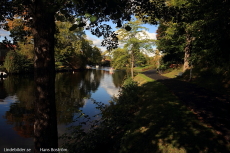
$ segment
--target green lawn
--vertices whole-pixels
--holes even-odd
[[[183,72],[183,67],[179,67],[181,68],[174,69],[170,72],[163,74],[161,75],[171,78],[176,78],[177,76],[175,75],[177,75],[181,72]]]
[[[136,72],[142,72],[150,70],[155,68],[155,65],[149,65],[147,66],[139,67],[135,67],[134,70]]]
[[[154,80],[150,78],[143,74],[137,74],[139,75],[135,76],[134,81],[138,82],[139,85],[142,85],[148,82],[154,81]]]
[[[228,71],[224,72],[223,73],[223,69],[221,72],[218,72],[218,68],[216,71],[215,68],[206,69],[202,69],[198,67],[199,68],[193,68],[192,71],[192,79],[190,82],[195,84],[201,87],[203,87],[209,90],[211,90],[217,93],[221,94],[226,95],[226,96],[230,94],[230,79],[229,81],[230,74]],[[180,67],[180,68],[172,70],[172,71],[166,73],[160,74],[163,76],[165,76],[171,78],[176,78],[179,72],[183,72],[183,67]],[[182,77],[178,78],[181,80],[188,81],[190,77],[190,72],[189,70],[185,72]]]

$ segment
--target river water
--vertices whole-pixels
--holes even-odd
[[[94,101],[103,103],[109,105],[112,96],[116,96],[125,76],[125,72],[119,71],[110,72],[108,68],[102,68],[98,69],[92,69],[79,72],[74,72],[56,73],[56,79],[55,86],[57,115],[58,133],[59,136],[67,132],[68,126],[80,124],[77,122],[72,122],[82,113],[87,114],[93,119],[98,118],[97,114],[100,112],[96,107]],[[25,148],[23,149],[31,148],[31,153],[34,147],[33,140],[34,102],[34,87],[33,76],[18,75],[16,76],[9,76],[5,79],[0,81],[0,152],[4,152],[4,148]],[[61,146],[61,141],[58,142]],[[87,126],[83,127],[87,129]]]

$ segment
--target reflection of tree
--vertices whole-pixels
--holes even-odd
[[[68,123],[72,122],[72,120],[75,112],[76,113],[79,109],[80,106],[81,108],[84,104],[84,97],[88,97],[89,96],[87,92],[85,92],[83,88],[80,87],[82,78],[83,77],[81,73],[69,74],[71,73],[58,73],[56,76],[56,91],[55,96],[56,94],[56,99],[57,115],[58,123]]]
[[[6,96],[7,98],[7,93],[5,89],[3,84],[3,80],[0,80],[0,103],[1,101],[1,100],[5,98]]]
[[[20,80],[21,82],[20,76],[8,76],[4,81],[4,85],[8,94],[10,95],[14,95],[17,91],[19,87],[18,85],[20,85]]]
[[[14,130],[21,136],[26,138],[34,136],[33,135],[33,131],[34,113],[34,109],[33,105],[34,99],[34,87],[33,78],[30,76],[10,76],[5,80],[4,81],[4,85],[8,94],[13,95],[16,93],[19,102],[11,104],[9,111],[6,112],[5,117],[7,119],[7,123],[10,124],[14,125]]]
[[[10,95],[14,95],[15,93],[19,94],[17,93],[21,91],[26,91],[27,93],[27,97],[29,96],[34,97],[34,91],[33,87],[34,89],[33,76],[31,75],[11,75],[7,77],[4,81],[4,87],[5,87],[8,94]],[[31,89],[26,89],[29,87]],[[32,100],[31,98],[30,100]]]
[[[30,110],[25,107],[21,106],[20,107],[20,103],[15,103],[10,106],[10,110],[6,112],[5,117],[7,119],[7,123],[13,125],[14,125],[14,130],[22,137],[28,138],[33,136],[33,130],[34,114],[34,110]]]
[[[73,74],[69,73],[60,73],[56,74],[56,80],[55,85],[56,89],[55,92],[56,100],[57,116],[57,120],[59,124],[67,123],[71,123],[73,119],[74,113],[77,113],[80,107],[82,107],[85,103],[84,99],[90,98],[92,91],[96,91],[100,83],[102,75],[101,71],[95,70],[89,70],[82,72],[77,72]],[[35,91],[35,87],[33,77],[27,76],[10,76],[3,82],[7,92],[11,95],[16,95],[19,102],[11,104],[9,111],[6,112],[5,117],[7,119],[7,123],[13,125],[15,130],[20,136],[28,138],[33,136],[33,125],[35,113],[34,103],[35,99],[34,93]],[[0,84],[0,88],[3,88],[3,84]],[[1,95],[3,92],[1,89]]]
[[[35,98],[34,95],[34,86],[33,77],[28,75],[28,76],[25,75],[21,76],[15,75],[17,76],[10,76],[5,80],[4,81],[4,85],[8,94],[11,95],[15,95],[15,93],[17,97],[20,102],[20,106],[25,107],[27,108],[25,109],[32,109],[33,107],[33,103]]]
[[[80,107],[84,106],[85,102],[84,99],[88,99],[91,95],[91,91],[93,91],[97,90],[98,86],[99,86],[102,75],[100,71],[93,70],[89,70],[87,71],[81,72],[77,72],[73,74],[67,73],[60,73],[56,75],[56,97],[57,111],[57,115],[58,123],[68,123],[72,122],[72,121],[74,114],[78,112],[79,108]]]
[[[102,77],[102,75],[101,71],[93,69],[94,70],[89,70],[85,72],[84,83],[85,88],[89,91],[89,90],[95,92],[100,84],[100,81]]]
[[[115,87],[117,87],[117,88],[121,86],[123,82],[124,78],[126,74],[126,72],[124,71],[118,71],[120,72],[114,71],[116,72],[112,74],[113,80],[113,84],[114,82]]]

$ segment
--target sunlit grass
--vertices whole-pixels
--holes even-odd
[[[226,70],[219,68],[214,67],[212,68],[199,68],[199,66],[197,66],[192,69],[192,79],[190,80],[190,74],[190,70],[188,70],[185,72],[184,72],[182,77],[179,77],[180,80],[187,81],[189,80],[191,81],[190,82],[195,84],[199,86],[215,92],[221,94],[225,95],[229,95],[230,93],[230,79],[229,81],[230,76],[230,72]],[[171,78],[177,78],[177,75],[181,72],[183,72],[183,67],[181,67],[177,69],[174,69],[171,71],[160,75],[165,76]]]
[[[179,68],[173,69],[172,71],[167,73],[161,75],[168,77],[169,78],[176,78],[179,73],[182,72],[183,72],[183,67],[181,67]]]
[[[135,76],[134,81],[138,82],[139,85],[143,85],[145,83],[149,82],[154,81],[154,80],[150,78],[143,74],[137,74],[139,75]]]
[[[155,68],[155,65],[149,65],[147,66],[139,67],[135,67],[134,70],[136,72],[142,72],[150,70]]]

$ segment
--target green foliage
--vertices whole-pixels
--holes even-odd
[[[230,79],[229,81],[230,76],[230,72],[223,67],[217,67],[216,65],[212,65],[214,66],[208,68],[204,66],[200,62],[200,65],[198,65],[194,68],[193,69],[193,74],[191,82],[192,82],[200,86],[213,91],[216,93],[227,96],[230,95]],[[181,78],[182,80],[187,79],[185,80],[189,79],[190,76],[189,71],[187,71],[183,74],[183,78]]]
[[[59,68],[63,68],[63,67],[67,68],[76,69],[85,67],[86,64],[99,64],[101,61],[101,53],[100,49],[96,47],[97,46],[92,47],[92,42],[86,39],[85,33],[83,32],[83,28],[82,28],[68,29],[72,26],[70,22],[56,22],[57,27],[58,31],[55,36],[57,42],[55,46],[55,53],[56,67]]]
[[[142,52],[145,50],[150,53],[153,49],[152,48],[154,41],[155,40],[149,39],[149,37],[145,31],[148,29],[142,26],[140,26],[144,23],[139,20],[133,20],[128,22],[128,23],[124,25],[125,28],[121,28],[115,33],[118,33],[118,38],[121,43],[124,43],[124,47],[123,49],[115,50],[113,53],[115,58],[114,59],[113,64],[117,67],[123,67],[129,63],[131,70],[131,74],[133,77],[133,69],[135,65],[139,65],[144,64],[146,63],[146,59],[143,54]],[[130,27],[131,28],[126,28],[128,27]]]
[[[18,44],[17,42],[18,47],[17,51],[22,55],[24,56],[29,60],[33,60],[34,58],[34,46],[32,38],[28,38],[26,42],[27,43],[19,41]],[[31,40],[28,40],[29,39]]]
[[[130,62],[129,60],[130,56],[128,53],[128,51],[126,49],[118,48],[115,50],[114,50],[112,54],[113,54],[112,67],[116,69],[122,69],[122,68],[127,66]]]
[[[5,72],[6,70],[4,66],[2,64],[0,67],[0,71],[1,71]]]
[[[225,67],[225,69],[229,70],[229,59],[230,57],[228,43],[230,39],[229,23],[230,19],[229,16],[230,12],[229,10],[230,2],[222,0],[218,1],[213,0],[209,1],[201,0],[202,1],[191,0],[193,1],[172,0],[168,0],[166,5],[170,8],[177,8],[184,13],[179,14],[182,18],[176,24],[172,18],[171,21],[163,19],[164,20],[160,19],[160,25],[157,32],[158,34],[157,36],[158,40],[157,44],[159,50],[163,51],[165,55],[163,59],[165,63],[166,62],[176,63],[176,61],[183,62],[183,53],[185,50],[189,51],[189,61],[190,65],[197,66],[202,62],[204,67],[211,67],[214,65],[217,67]]]
[[[170,22],[160,22],[160,24],[157,31],[157,46],[158,50],[162,51],[162,52],[164,55],[162,59],[162,62],[165,63],[173,63],[171,64],[178,63],[183,63],[184,54],[185,42],[185,32],[184,28],[182,24],[178,24]]]
[[[90,51],[91,52],[87,53],[91,55],[87,56],[87,60],[88,64],[94,64],[92,65],[99,64],[100,64],[102,59],[101,53],[102,53],[100,49],[98,47],[94,46],[95,47],[90,47]]]
[[[31,71],[32,67],[32,65],[31,61],[26,58],[26,57],[15,51],[9,51],[7,54],[6,58],[5,59],[4,66],[6,69],[8,73],[18,73],[22,72]]]
[[[57,41],[55,47],[55,59],[58,66],[63,66],[72,68],[76,68],[81,67],[81,65],[81,61],[76,64],[80,64],[80,65],[77,65],[71,62],[72,61],[77,60],[77,59],[80,54],[80,48],[81,44],[80,40],[83,34],[82,29],[78,29],[71,31],[69,29],[71,25],[71,23],[67,22],[56,22],[57,28],[58,28],[58,32],[55,36]]]
[[[137,55],[136,61],[136,65],[134,66],[142,66],[146,64],[147,62],[147,60],[146,55],[141,52]]]

